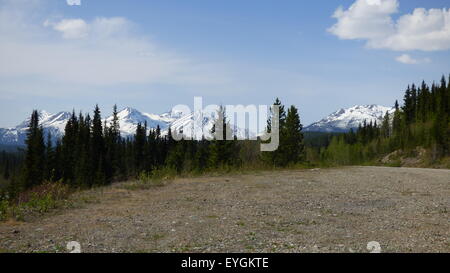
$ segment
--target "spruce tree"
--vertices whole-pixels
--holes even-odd
[[[112,171],[113,175],[117,175],[119,171],[120,167],[120,154],[119,145],[121,137],[120,132],[120,127],[117,108],[117,105],[114,105],[113,110],[113,118],[110,124],[109,131],[109,135],[110,141],[109,146],[109,150],[111,158]]]
[[[275,166],[282,164],[282,158],[281,154],[283,153],[283,142],[285,131],[286,116],[285,107],[282,103],[279,98],[276,98],[276,99],[273,105],[278,106],[279,110],[279,135],[280,141],[279,146],[277,150],[272,152],[263,152],[262,157],[263,161],[270,165]],[[272,117],[273,113],[268,119],[267,123],[267,127],[266,131],[271,134],[272,126]]]
[[[45,164],[44,179],[48,181],[52,181],[53,177],[54,165],[54,151],[53,146],[51,133],[49,132],[48,131],[47,138],[45,156]]]
[[[103,129],[102,125],[101,112],[97,104],[94,111],[94,116],[92,122],[92,127],[91,132],[92,130],[91,147],[91,163],[92,177],[95,177],[95,184],[105,184],[103,172],[104,174],[104,154],[105,150],[104,146]]]
[[[78,158],[78,145],[77,140],[79,125],[77,117],[73,110],[71,117],[68,121],[65,128],[65,132],[64,136],[62,140],[62,149],[63,167],[62,171],[63,181],[67,184],[74,186],[76,176],[75,171],[76,162]]]
[[[143,171],[144,171],[145,165],[145,155],[144,151],[146,146],[146,128],[140,123],[138,123],[135,136],[134,137],[134,148],[133,146],[134,154],[134,163],[135,169],[137,174]]]
[[[295,106],[291,106],[288,110],[284,132],[283,146],[282,165],[287,166],[285,165],[294,164],[301,162],[304,158],[304,140],[302,132],[303,127],[301,123],[299,114],[297,109]]]
[[[6,160],[4,170],[3,177],[5,180],[9,180],[10,176],[11,176],[10,169],[10,162],[7,158]]]
[[[25,163],[24,178],[25,179],[24,184],[25,188],[30,188],[38,185],[42,183],[44,178],[44,168],[45,148],[43,134],[43,130],[39,123],[39,114],[37,110],[34,110],[31,116],[30,122],[27,134],[26,145],[27,146],[26,151]]]
[[[381,134],[383,138],[389,138],[391,134],[390,129],[390,116],[389,112],[386,112],[385,116],[384,116],[381,128]]]
[[[233,134],[231,126],[226,116],[226,109],[221,106],[218,111],[216,120],[211,131],[214,137],[213,141],[211,142],[209,154],[210,159],[209,162],[209,166],[213,168],[224,167],[239,164],[237,160],[237,142],[236,138]],[[233,137],[233,139],[227,140],[228,135]]]

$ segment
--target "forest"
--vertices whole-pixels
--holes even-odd
[[[439,84],[434,83],[430,86],[423,81],[418,87],[414,83],[406,88],[402,107],[397,100],[395,104],[395,110],[393,114],[386,113],[381,123],[373,122],[365,122],[359,126],[358,131],[351,130],[347,133],[333,137],[329,145],[314,151],[317,158],[330,164],[347,165],[363,164],[369,162],[373,163],[385,155],[398,151],[414,156],[418,147],[427,150],[429,166],[450,155],[450,77],[448,83],[443,75]]]
[[[50,135],[44,135],[44,130],[39,124],[39,114],[33,110],[25,147],[21,152],[4,151],[0,153],[0,193],[2,198],[12,200],[20,193],[46,183],[58,182],[75,189],[80,189],[106,185],[116,182],[168,173],[179,175],[188,174],[199,174],[217,171],[229,171],[245,169],[266,169],[290,167],[355,165],[362,164],[377,164],[380,158],[395,151],[412,152],[418,147],[426,149],[432,161],[437,161],[450,156],[450,82],[443,76],[439,84],[434,83],[430,86],[423,81],[418,87],[414,84],[407,87],[402,104],[395,102],[395,110],[393,114],[386,113],[381,122],[366,121],[356,129],[343,134],[304,133],[298,109],[294,106],[286,108],[278,98],[274,104],[280,106],[280,148],[273,152],[260,152],[260,141],[239,140],[229,141],[218,140],[182,141],[173,140],[171,130],[163,136],[160,128],[147,128],[147,124],[138,124],[134,137],[124,139],[120,134],[120,127],[117,115],[117,106],[113,110],[113,120],[108,124],[102,121],[100,108],[96,106],[92,116],[73,113],[65,128],[65,136],[55,142]],[[225,114],[225,109],[221,108],[217,122],[223,122],[224,128],[229,128],[229,123]],[[266,126],[269,132],[271,123],[270,118]]]
[[[45,183],[60,182],[73,188],[79,189],[107,185],[114,182],[145,177],[163,173],[180,174],[192,173],[199,174],[216,170],[226,171],[244,168],[251,168],[263,166],[277,166],[282,167],[303,162],[304,149],[302,127],[298,110],[292,105],[287,111],[278,98],[274,104],[280,106],[280,145],[278,151],[263,155],[260,151],[260,141],[238,141],[236,137],[231,141],[213,139],[212,141],[204,139],[199,141],[174,141],[170,127],[167,135],[163,136],[159,127],[153,129],[147,128],[147,124],[138,124],[133,138],[121,138],[117,109],[114,105],[112,121],[108,124],[102,121],[100,108],[96,105],[93,116],[73,113],[65,128],[65,135],[54,144],[51,135],[44,135],[44,130],[39,124],[39,115],[37,111],[33,111],[27,136],[25,153],[21,154],[3,152],[0,162],[3,182],[2,195],[12,199],[22,192],[39,186]],[[227,109],[221,108],[216,123],[213,128],[213,134],[218,122],[222,122],[224,138],[230,126],[225,113]]]

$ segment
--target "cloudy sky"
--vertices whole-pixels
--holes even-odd
[[[407,84],[413,82],[439,80],[441,75],[450,73],[450,6],[448,0],[328,0],[312,1],[220,0],[214,1],[70,0],[0,0],[0,127],[16,126],[34,109],[43,109],[53,112],[72,109],[90,111],[97,102],[108,115],[113,104],[117,103],[119,108],[131,106],[145,112],[162,113],[179,104],[193,105],[193,96],[203,96],[206,104],[269,104],[278,96],[286,104],[293,104],[299,107],[303,123],[308,124],[340,108],[361,104],[380,104],[389,106],[402,95]]]

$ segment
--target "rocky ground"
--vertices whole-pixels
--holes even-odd
[[[74,240],[80,243],[82,252],[298,252],[368,252],[367,244],[372,241],[380,242],[382,252],[450,252],[450,218],[448,212],[450,208],[450,170],[442,170],[364,167],[333,169],[268,172],[240,175],[179,179],[163,187],[155,187],[144,190],[134,190],[126,184],[118,184],[95,192],[96,200],[77,208],[60,210],[26,222],[14,222],[0,223],[0,252],[67,252],[67,243]]]

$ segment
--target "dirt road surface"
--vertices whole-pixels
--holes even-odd
[[[80,242],[82,252],[271,252],[369,252],[366,245],[373,240],[380,243],[383,252],[450,252],[450,170],[360,167],[334,169],[264,172],[242,175],[178,179],[163,187],[157,187],[145,190],[128,190],[121,184],[105,188],[96,201],[79,208],[60,210],[25,223],[12,222],[0,223],[0,252],[67,252],[66,246],[69,241]]]

